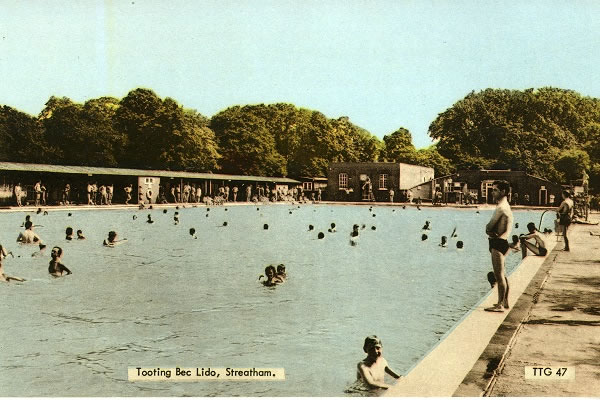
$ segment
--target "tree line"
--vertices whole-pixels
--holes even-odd
[[[193,110],[187,109],[171,98],[160,99],[152,90],[139,88],[128,93],[124,98],[100,97],[81,104],[64,97],[51,97],[38,116],[32,116],[8,106],[0,107],[0,139],[3,144],[0,154],[0,161],[11,161],[53,164],[214,172],[245,175],[284,176],[326,176],[329,162],[355,162],[378,161],[418,162],[444,169],[444,173],[449,172],[450,164],[433,149],[415,151],[409,131],[401,129],[382,141],[364,129],[352,124],[348,117],[328,118],[320,112],[297,107],[287,103],[232,106],[208,118]]]
[[[328,118],[320,112],[285,103],[232,106],[209,118],[193,110],[185,108],[172,98],[162,99],[149,89],[137,88],[122,98],[102,97],[79,104],[65,97],[51,97],[38,116],[32,116],[5,105],[0,108],[0,161],[7,161],[91,166],[216,172],[245,175],[284,176],[326,176],[329,163],[379,161],[405,162],[434,168],[436,176],[446,175],[460,169],[482,168],[524,170],[531,174],[561,183],[580,178],[584,170],[590,174],[590,186],[600,187],[600,101],[569,90],[550,88],[519,90],[488,89],[471,93],[437,116],[429,128],[429,135],[438,142],[426,149],[415,149],[410,131],[402,127],[380,140],[366,130],[352,123],[348,117]]]

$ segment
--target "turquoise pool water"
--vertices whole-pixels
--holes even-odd
[[[64,250],[63,262],[74,274],[55,280],[48,275],[49,248],[41,258],[30,257],[37,248],[15,244],[25,212],[0,214],[0,242],[18,257],[5,260],[5,272],[29,279],[23,284],[1,284],[0,396],[344,396],[344,390],[355,378],[356,363],[363,358],[362,341],[366,335],[376,334],[383,339],[385,357],[394,369],[404,374],[490,290],[485,275],[491,269],[484,228],[492,210],[457,209],[381,207],[306,205],[272,205],[268,206],[203,207],[179,209],[181,224],[173,225],[174,209],[143,211],[125,210],[75,211],[53,211],[47,216],[31,214],[38,233],[50,246],[60,245]],[[127,382],[127,367],[283,367],[287,380],[274,382]],[[274,288],[263,287],[257,280],[267,264],[286,263],[289,281]],[[529,220],[538,223],[541,212],[515,211],[515,221],[521,226],[512,233],[523,233]],[[454,238],[447,249],[438,246],[441,235],[449,236],[455,227],[466,248],[457,251]],[[129,241],[112,249],[100,245],[110,229]],[[88,240],[67,242],[63,236],[67,226],[83,230]],[[349,235],[354,223],[366,225],[356,246],[349,246]],[[506,258],[509,273],[518,265],[521,253],[512,253]],[[428,241],[420,241],[425,219],[431,221]],[[194,226],[198,239],[193,239],[187,231]],[[155,224],[145,223],[147,213],[151,213]],[[333,221],[338,232],[326,232]],[[317,232],[325,232],[324,240],[317,240]]]

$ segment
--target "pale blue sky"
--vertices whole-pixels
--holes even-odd
[[[243,1],[166,0],[92,1],[0,0],[0,103],[37,115],[51,95],[66,96],[78,102],[107,95],[120,98],[136,87],[152,88],[160,97],[169,96],[209,117],[230,105],[282,102],[320,111],[332,119],[344,115],[380,138],[402,126],[410,130],[416,147],[429,146],[428,125],[442,112],[471,91],[489,87],[517,89],[550,86],[572,89],[589,96],[600,97],[600,1],[407,1],[399,0]]]

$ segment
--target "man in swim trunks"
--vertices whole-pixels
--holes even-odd
[[[520,240],[522,253],[522,258],[526,258],[528,249],[533,253],[538,256],[542,256],[542,257],[547,255],[547,250],[544,241],[539,232],[536,228],[534,223],[532,222],[527,224],[529,234],[520,236]],[[534,239],[535,243],[528,242],[527,239]]]
[[[507,196],[510,190],[508,181],[493,181],[493,187],[492,191],[494,200],[497,201],[497,206],[492,217],[486,226],[486,233],[489,238],[489,246],[494,274],[496,278],[498,291],[498,302],[491,307],[485,308],[485,311],[498,312],[503,312],[503,307],[508,310],[509,306],[508,298],[509,286],[505,271],[505,262],[504,258],[509,249],[509,244],[507,240],[510,235],[513,223],[513,215],[507,200]]]
[[[565,190],[562,193],[563,200],[558,209],[557,212],[559,219],[559,225],[561,226],[565,245],[564,251],[570,251],[569,242],[567,235],[567,231],[572,219],[573,215],[574,204],[569,191]]]

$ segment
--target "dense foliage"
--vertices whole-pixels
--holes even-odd
[[[574,91],[554,88],[543,88],[538,90],[530,89],[524,91],[489,89],[477,93],[473,92],[439,115],[430,126],[429,133],[432,138],[438,140],[437,147],[439,153],[460,169],[482,168],[523,170],[527,172],[556,182],[567,183],[571,180],[580,179],[585,169],[590,173],[590,187],[600,187],[600,100],[582,96]]]
[[[544,88],[521,91],[494,89],[471,93],[438,116],[429,126],[429,135],[438,142],[427,149],[415,149],[410,131],[402,127],[380,140],[345,117],[330,119],[318,111],[300,108],[288,103],[231,106],[208,119],[194,110],[185,109],[171,98],[162,99],[149,89],[134,89],[122,99],[103,97],[78,104],[67,98],[51,97],[38,117],[33,117],[7,106],[0,107],[0,160],[57,164],[220,172],[236,174],[301,177],[306,176],[325,176],[330,162],[395,161],[434,167],[436,176],[449,174],[458,169],[488,168],[520,170],[561,183],[580,178],[584,170],[590,175],[590,187],[600,187],[600,100],[582,96],[570,90]]]

